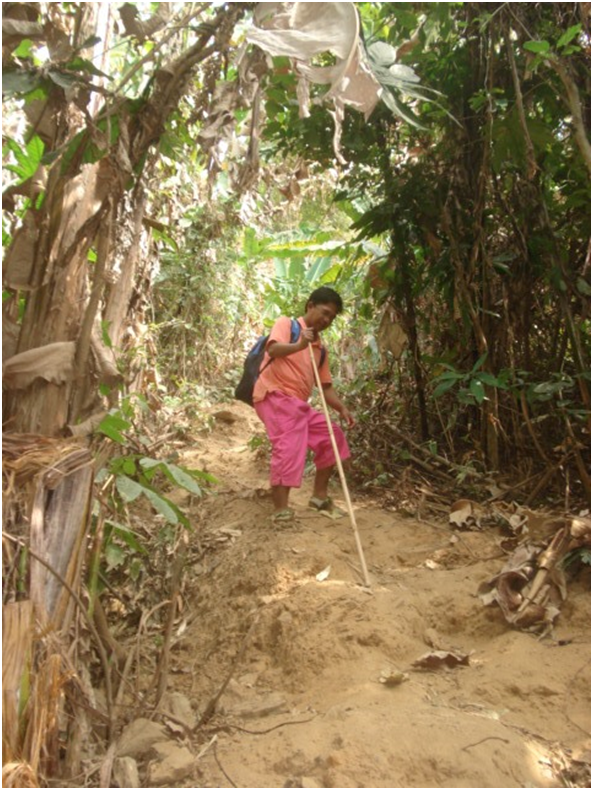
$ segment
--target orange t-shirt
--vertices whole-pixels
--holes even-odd
[[[279,391],[302,400],[307,401],[311,395],[315,381],[314,373],[308,348],[304,348],[300,351],[281,357],[277,357],[268,365],[270,358],[266,350],[262,364],[262,372],[257,379],[254,389],[253,398],[254,402],[262,401],[268,392]],[[291,327],[291,319],[287,317],[281,317],[275,323],[270,334],[266,348],[268,348],[271,342],[290,343]],[[323,385],[332,383],[327,354],[319,371],[320,380]],[[321,343],[318,339],[311,344],[316,362],[318,366],[321,356]],[[306,328],[305,320],[301,317],[297,320],[302,328]]]

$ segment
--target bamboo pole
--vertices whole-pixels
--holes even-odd
[[[361,565],[364,583],[366,587],[370,588],[371,586],[366,563],[348,488],[342,462],[336,440],[331,420],[315,360],[312,346],[308,345],[316,383],[319,391],[333,449],[345,499],[353,531]]]

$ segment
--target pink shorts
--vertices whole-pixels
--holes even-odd
[[[323,469],[336,464],[335,457],[325,416],[314,409],[306,402],[278,391],[268,393],[263,401],[254,403],[255,410],[265,427],[272,446],[270,481],[272,486],[300,487],[302,480],[308,447],[313,451],[316,468]],[[342,461],[350,457],[350,451],[342,429],[332,422],[338,450]]]

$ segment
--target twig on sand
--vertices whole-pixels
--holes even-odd
[[[501,741],[507,744],[511,743],[509,740],[498,736],[488,736],[474,743],[462,747],[462,750],[466,751],[471,748],[489,740],[496,740]]]

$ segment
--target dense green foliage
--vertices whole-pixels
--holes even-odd
[[[116,353],[124,389],[154,387],[163,395],[196,395],[195,383],[217,386],[211,396],[229,395],[246,345],[279,313],[298,313],[308,291],[322,283],[334,284],[345,297],[349,315],[332,330],[337,377],[359,406],[358,452],[365,475],[394,474],[402,460],[402,434],[452,462],[484,471],[518,470],[526,479],[538,468],[543,480],[558,480],[558,490],[576,485],[578,497],[588,491],[589,371],[590,21],[583,4],[356,3],[369,68],[383,86],[383,100],[367,118],[347,106],[341,133],[341,164],[336,164],[334,125],[320,85],[311,85],[310,117],[300,117],[296,77],[287,58],[264,59],[252,43],[238,65],[232,58],[250,24],[251,4],[203,7],[174,3],[169,19],[152,3],[111,36],[109,56],[96,61],[97,38],[81,6],[57,3],[49,36],[49,61],[34,10],[27,10],[32,39],[16,33],[3,84],[9,110],[25,109],[28,129],[5,135],[4,159],[15,178],[6,192],[5,245],[16,247],[31,216],[42,228],[47,216],[69,220],[55,196],[87,166],[108,161],[122,173],[113,200],[79,226],[79,249],[90,265],[84,276],[105,290],[97,305],[107,339]],[[113,209],[116,228],[131,227],[135,211],[150,231],[150,244],[138,229],[126,252],[127,232],[118,233],[107,271],[131,255],[138,257],[124,317],[113,305],[115,293],[91,268],[100,257],[97,231]],[[46,326],[50,301],[8,281],[4,309],[21,329],[19,351],[40,344],[32,325]],[[49,131],[31,110],[44,101],[62,120]],[[78,112],[93,91],[100,99],[95,120]],[[405,342],[394,345],[385,340],[385,324],[397,327]],[[69,419],[86,416],[74,390]],[[60,327],[42,342],[77,338]],[[381,424],[382,447],[370,438]],[[36,182],[40,166],[48,171],[47,181]],[[332,55],[321,55],[317,63],[332,63]],[[156,365],[157,376],[138,374]],[[69,49],[57,46],[71,34]]]

